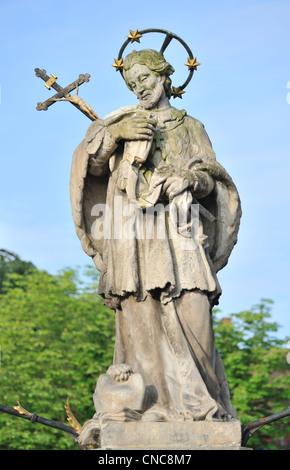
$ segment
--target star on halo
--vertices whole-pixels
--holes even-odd
[[[116,71],[122,70],[124,66],[123,59],[124,58],[119,59],[114,59],[115,63],[111,65],[114,67],[116,67]]]
[[[140,38],[144,36],[138,32],[138,29],[134,31],[130,30],[130,34],[126,37],[129,39],[130,39],[131,43],[136,42],[140,43]]]
[[[188,57],[188,62],[184,64],[188,66],[188,70],[197,70],[197,66],[198,66],[201,64],[196,61],[196,58],[191,59],[189,58]]]
[[[186,93],[180,88],[182,87],[174,87],[173,85],[171,92],[171,96],[172,94],[173,98],[177,98],[177,97],[181,99],[182,99],[182,94]]]

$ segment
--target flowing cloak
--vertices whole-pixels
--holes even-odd
[[[73,156],[70,185],[71,204],[76,231],[84,250],[93,260],[100,273],[99,292],[104,302],[116,311],[116,338],[114,363],[128,363],[136,373],[141,373],[148,388],[157,391],[156,404],[175,412],[175,416],[189,416],[193,419],[209,419],[222,407],[228,416],[238,417],[230,402],[228,386],[221,360],[215,348],[210,315],[211,306],[217,303],[221,292],[216,273],[225,266],[236,242],[241,214],[240,199],[235,185],[226,171],[216,160],[212,145],[201,122],[174,108],[149,112],[156,120],[156,133],[152,143],[116,143],[112,138],[107,125],[140,111],[139,106],[128,106],[115,111],[102,120],[93,122]],[[162,184],[152,185],[155,177],[178,175],[185,177],[190,175],[197,177],[193,192],[186,190],[182,196],[189,208],[193,197],[207,212],[199,210],[197,243],[193,246],[183,245],[188,240],[162,209],[154,219],[154,227],[159,219],[164,222],[163,236],[141,236],[148,207],[166,206]],[[138,217],[129,218],[132,236],[124,236],[124,229],[128,221],[123,209],[129,203],[138,208]],[[145,163],[135,168],[132,158],[141,156]]]
[[[209,294],[213,304],[217,303],[221,290],[215,274],[226,265],[233,248],[236,243],[241,214],[241,207],[238,192],[231,178],[226,171],[217,161],[210,140],[201,122],[172,107],[164,111],[152,113],[157,119],[159,135],[159,149],[153,148],[151,155],[159,151],[161,163],[158,168],[165,164],[174,169],[175,174],[184,172],[186,168],[190,168],[190,162],[194,163],[193,168],[199,170],[199,175],[209,175],[214,182],[214,187],[210,194],[202,197],[198,200],[216,220],[200,215],[202,226],[201,240],[206,240],[195,250],[179,250],[180,240],[159,240],[155,239],[137,240],[135,236],[125,240],[115,232],[126,223],[125,219],[120,216],[119,209],[130,202],[126,190],[137,171],[130,166],[129,179],[124,168],[125,153],[124,144],[117,145],[111,138],[107,125],[116,122],[126,115],[134,114],[138,110],[138,106],[127,106],[115,111],[102,120],[94,121],[89,128],[85,137],[73,155],[70,185],[71,204],[75,228],[83,249],[93,260],[100,273],[99,292],[109,306],[118,305],[120,299],[132,293],[139,300],[143,300],[148,293],[162,292],[164,302],[177,297],[185,290],[198,289]],[[96,232],[95,228],[101,226],[100,220],[103,224],[102,230],[110,224],[109,236],[100,236],[101,231]],[[107,208],[107,221],[104,212],[99,210]],[[116,209],[116,201],[122,204]]]

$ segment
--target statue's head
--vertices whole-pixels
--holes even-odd
[[[171,95],[171,82],[170,75],[174,72],[174,68],[165,60],[162,54],[154,50],[146,49],[137,52],[135,51],[129,54],[124,61],[123,74],[128,88],[134,92],[140,101],[140,103],[144,108],[149,109],[156,105],[163,94],[169,99]]]

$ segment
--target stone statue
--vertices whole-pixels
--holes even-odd
[[[104,375],[99,378],[94,396],[96,414],[84,427],[82,442],[90,442],[88,435],[96,432],[102,423],[132,421],[151,422],[226,421],[239,420],[230,400],[229,390],[221,358],[215,347],[211,310],[218,302],[221,290],[216,273],[225,266],[236,242],[241,214],[239,195],[231,177],[217,161],[210,140],[201,122],[170,105],[172,67],[158,51],[147,49],[128,54],[124,61],[123,76],[128,87],[138,98],[140,104],[123,107],[92,123],[73,156],[70,185],[72,210],[77,234],[84,250],[93,260],[100,273],[99,293],[103,300],[116,313],[116,340],[113,364]]]

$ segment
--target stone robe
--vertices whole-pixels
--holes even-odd
[[[123,116],[147,112],[136,105],[122,108],[91,124],[83,141],[76,150],[73,157],[70,188],[72,208],[76,230],[84,250],[93,260],[100,273],[99,292],[105,303],[116,311],[116,339],[114,363],[126,363],[143,376],[150,396],[152,410],[157,410],[164,419],[203,419],[237,417],[231,405],[228,388],[221,360],[215,348],[212,328],[211,307],[217,303],[221,292],[216,273],[225,266],[236,241],[241,213],[239,196],[230,176],[217,161],[204,127],[199,121],[172,107],[149,112],[156,121],[156,130],[153,142],[130,142],[116,144],[109,133],[108,124],[118,122]],[[169,212],[161,209],[168,207],[169,201],[162,189],[162,179],[173,175],[195,178],[194,185],[172,200]],[[190,209],[193,205],[201,209],[193,227]],[[172,222],[172,207],[178,210],[179,221]]]

